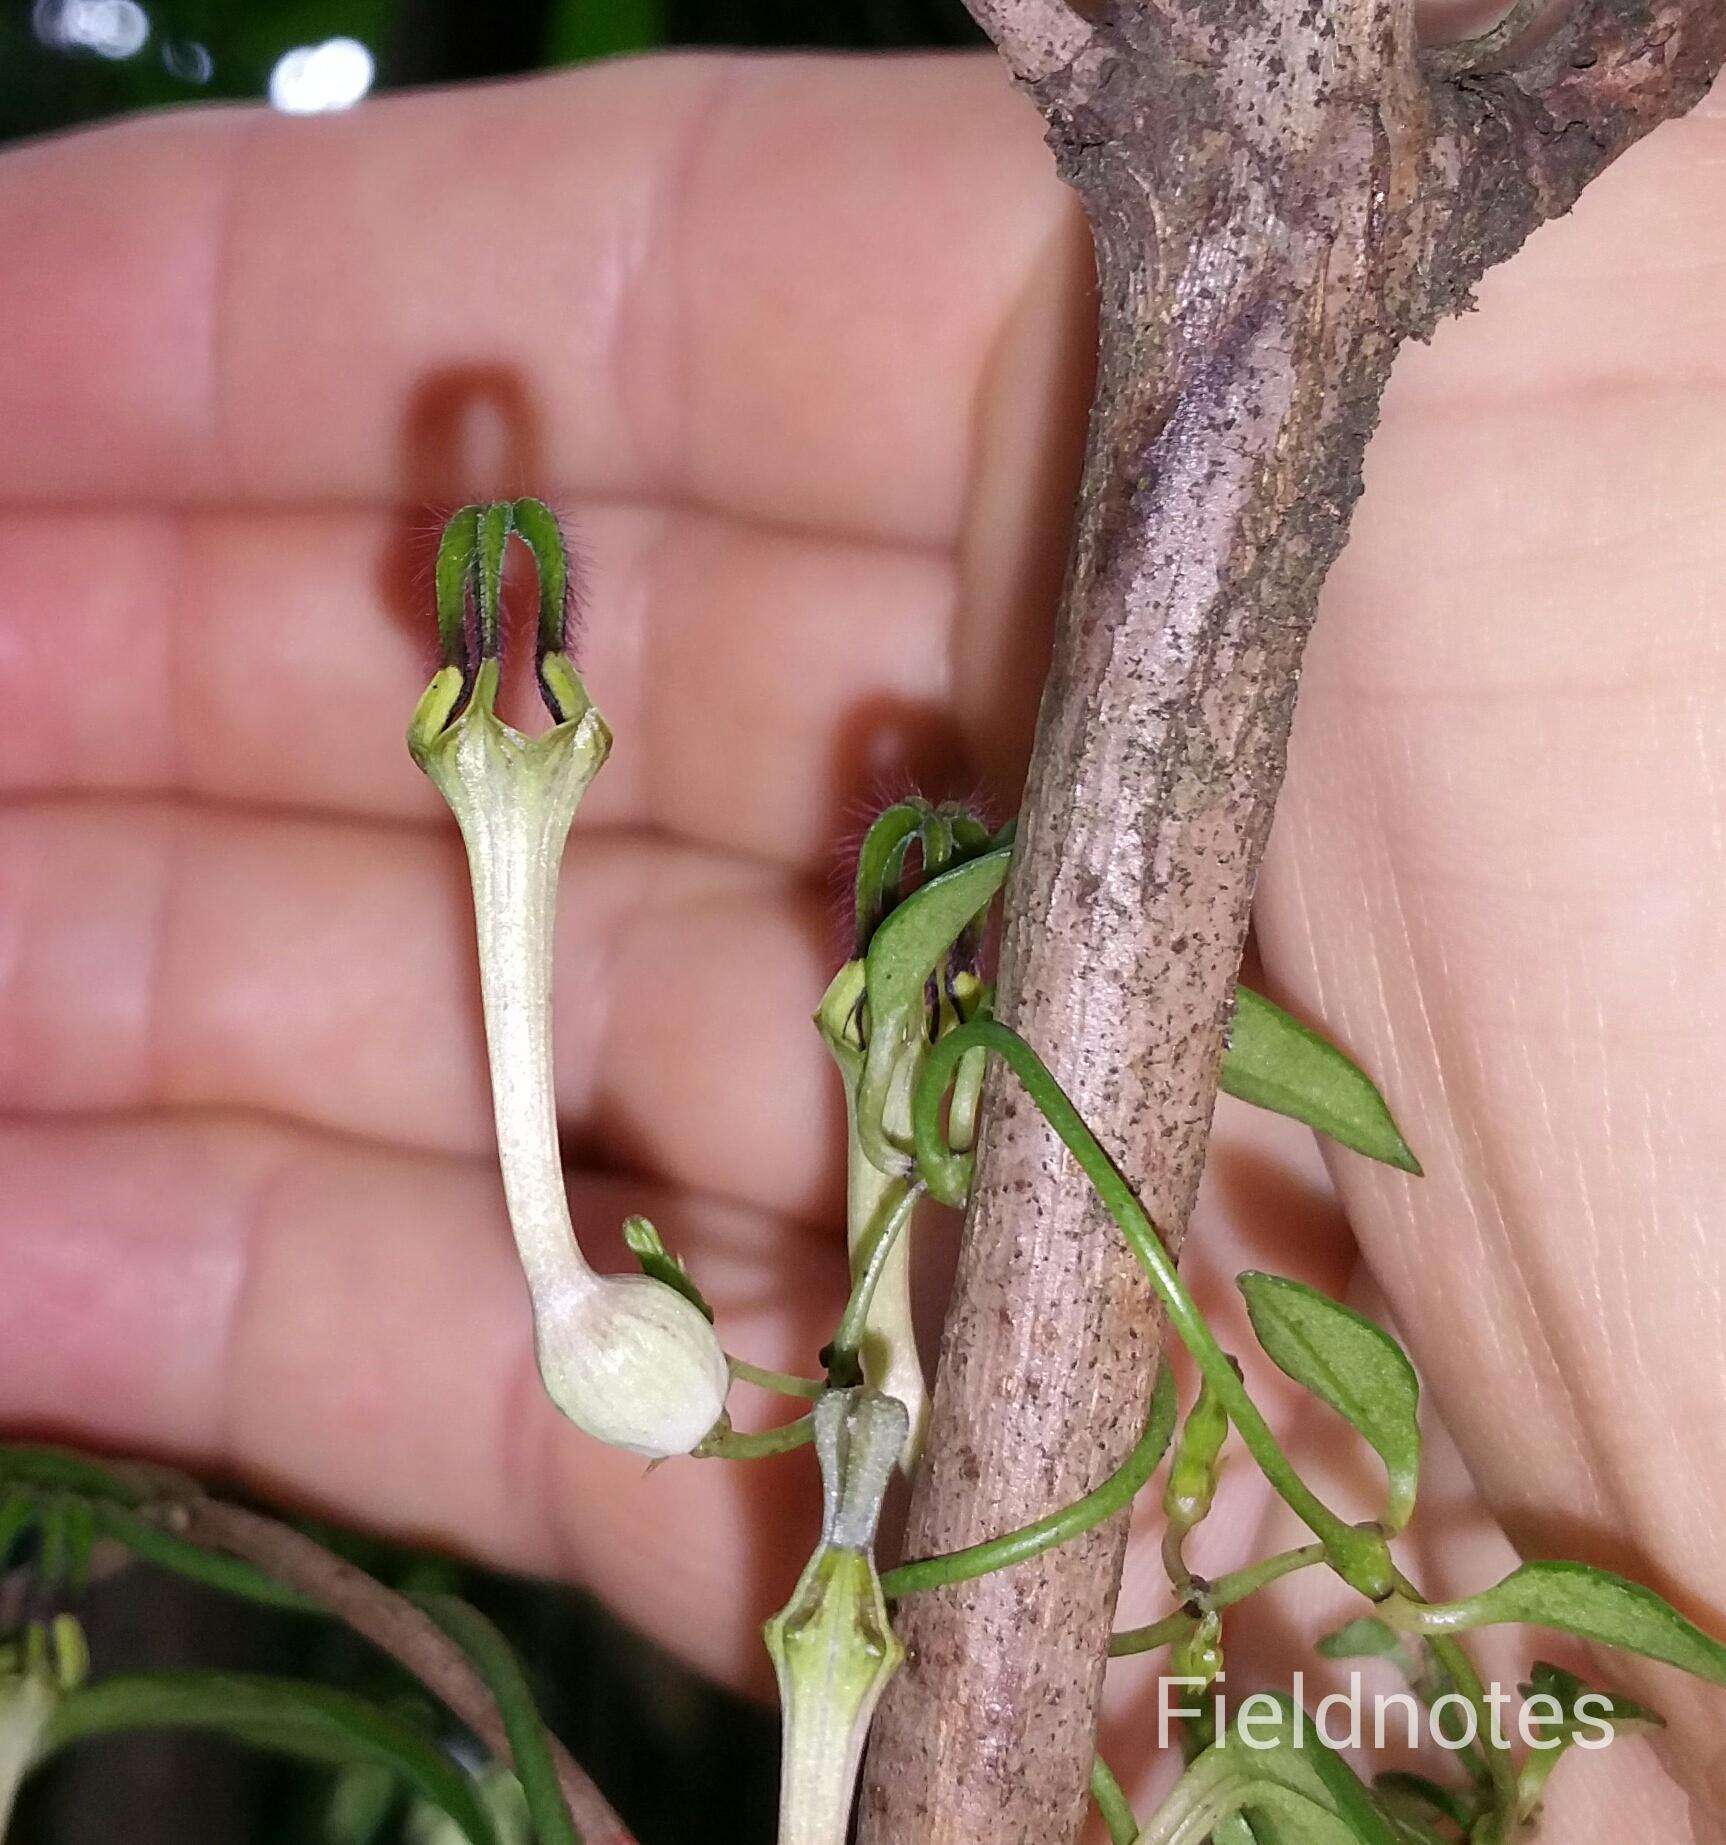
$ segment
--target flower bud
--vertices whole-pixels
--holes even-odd
[[[728,1361],[710,1324],[695,1305],[664,1283],[645,1275],[595,1276],[593,1285],[570,1298],[543,1305],[536,1319],[536,1347],[542,1379],[555,1404],[573,1423],[599,1440],[654,1460],[690,1452],[713,1430],[721,1416],[729,1383]]]
[[[878,1698],[905,1655],[890,1622],[871,1549],[890,1475],[905,1440],[907,1419],[903,1404],[872,1389],[829,1391],[812,1411],[824,1493],[822,1537],[785,1608],[765,1624],[764,1636],[775,1667],[782,1707],[780,1845],[844,1845],[863,1748]]]

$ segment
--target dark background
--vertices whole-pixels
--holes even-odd
[[[957,0],[427,0],[0,0],[0,141],[151,107],[266,98],[277,62],[293,49],[351,37],[373,56],[375,90],[505,75],[670,44],[876,48],[973,43],[977,35]],[[648,1845],[763,1845],[775,1832],[777,1719],[695,1679],[577,1593],[483,1574],[345,1538],[355,1557],[395,1581],[460,1589],[501,1623],[524,1655],[553,1724]],[[45,1769],[27,1788],[13,1837],[27,1845],[394,1845],[405,1838],[403,1804],[386,1785],[289,1768],[191,1737],[164,1735],[86,1744]],[[413,1701],[414,1688],[357,1641],[300,1617],[272,1616],[135,1566],[101,1581],[70,1603],[88,1628],[98,1672],[146,1667],[221,1666],[326,1678],[375,1695]]]
[[[378,89],[509,74],[667,44],[876,48],[971,43],[977,36],[959,0],[0,0],[0,136],[17,136],[142,108],[209,98],[254,99],[266,96],[271,70],[287,51],[341,37],[356,39],[372,52]],[[119,50],[128,47],[143,23],[149,38],[134,52],[116,57],[87,47],[93,38]]]

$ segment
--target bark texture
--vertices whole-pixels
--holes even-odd
[[[977,0],[974,9],[1044,113],[1058,168],[1081,196],[1096,240],[1101,358],[1075,542],[1022,817],[1003,948],[999,1011],[1047,1060],[1173,1242],[1196,1194],[1254,881],[1280,783],[1302,649],[1324,578],[1344,540],[1383,386],[1399,343],[1467,303],[1471,286],[1649,127],[1699,100],[1726,54],[1723,0],[1601,0],[1579,6],[1535,52],[1488,74],[1420,63],[1405,0],[1144,0],[1087,24],[1054,0]],[[927,1461],[914,1495],[908,1554],[945,1552],[1028,1521],[1088,1491],[1119,1463],[1140,1430],[1160,1336],[1150,1292],[1059,1143],[997,1072],[943,1345]],[[1029,1564],[907,1601],[896,1620],[909,1654],[880,1715],[863,1794],[862,1845],[1061,1845],[1081,1826],[1108,1624],[1122,1564],[1124,1518]]]

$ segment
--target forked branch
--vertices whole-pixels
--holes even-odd
[[[1360,491],[1362,458],[1397,346],[1468,303],[1477,281],[1652,126],[1697,102],[1726,58],[1726,0],[1587,0],[1537,44],[1519,7],[1501,44],[1469,48],[1466,71],[1417,56],[1409,0],[1334,0],[1300,8],[1247,0],[1118,0],[1089,23],[1055,0],[967,0],[1045,115],[1058,167],[1084,203],[1098,248],[1100,364],[1077,534],[1026,793],[1003,937],[999,1016],[1039,1049],[1170,1236],[1177,1239],[1198,1182],[1252,889],[1277,792],[1304,635]],[[1122,1458],[1142,1424],[1158,1342],[1153,1307],[1034,1114],[997,1093],[985,1131],[942,1352],[927,1465],[915,1491],[909,1543],[932,1555],[1030,1521],[1093,1488]],[[909,1660],[884,1703],[863,1800],[863,1845],[1063,1845],[1082,1818],[1109,1617],[1125,1536],[1117,1524],[1010,1572],[918,1596],[900,1616]]]
[[[1434,120],[1429,169],[1441,181],[1445,197],[1432,228],[1425,298],[1412,303],[1408,330],[1424,336],[1442,316],[1465,306],[1481,275],[1514,252],[1539,225],[1570,210],[1588,184],[1653,128],[1690,110],[1707,93],[1726,60],[1726,5],[1719,0],[1574,0],[1553,31],[1498,71],[1437,77],[1430,83]]]

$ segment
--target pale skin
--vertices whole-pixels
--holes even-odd
[[[713,1296],[732,1350],[806,1368],[843,1295],[841,1097],[809,1017],[845,944],[830,882],[842,839],[884,788],[1017,799],[1086,391],[1086,243],[1025,105],[987,58],[892,63],[659,61],[292,122],[249,111],[174,116],[11,152],[0,163],[0,802],[0,1418],[8,1429],[170,1458],[361,1524],[587,1584],[704,1669],[741,1684],[766,1678],[758,1622],[783,1600],[815,1532],[814,1468],[801,1458],[643,1469],[574,1433],[543,1402],[494,1166],[467,903],[456,832],[400,741],[433,662],[427,534],[461,498],[537,492],[570,516],[591,565],[577,658],[619,744],[581,811],[564,879],[557,1054],[575,1221],[602,1258],[626,1210],[652,1215]],[[1656,133],[1482,291],[1482,312],[1403,359],[1310,659],[1290,779],[1256,917],[1265,983],[1378,1072],[1430,1176],[1417,1184],[1229,1107],[1189,1258],[1209,1296],[1249,1260],[1388,1301],[1470,1470],[1435,1487],[1420,1565],[1434,1591],[1495,1576],[1510,1556],[1482,1501],[1526,1549],[1627,1568],[1724,1633],[1726,1040],[1726,211],[1726,106]],[[1550,1838],[1718,1840],[1726,1790],[1719,1698],[1615,1670],[1675,1722],[1666,1754],[1634,1742],[1559,1771]],[[1146,1664],[1123,1664],[1107,1739],[1124,1777],[1145,1761]],[[1268,1514],[1240,1479],[1194,1560],[1244,1559]],[[1153,1542],[1129,1565],[1129,1615],[1162,1612]]]

